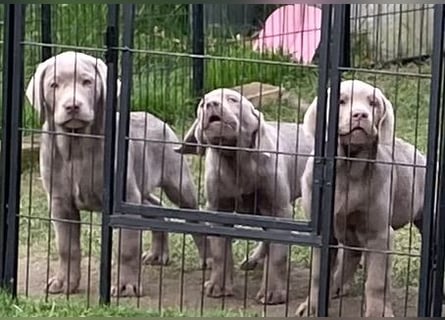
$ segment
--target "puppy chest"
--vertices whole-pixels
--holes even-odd
[[[335,194],[335,207],[334,211],[336,215],[348,216],[351,212],[360,211],[366,211],[371,208],[374,202],[373,197],[374,191],[369,184],[364,184],[360,181],[339,177],[337,179]]]
[[[216,197],[228,198],[226,197],[234,198],[253,193],[264,183],[262,178],[253,162],[249,159],[236,159],[232,157],[216,157],[214,158],[206,159],[206,178],[207,192],[218,196]]]
[[[214,185],[220,187],[220,191],[229,196],[235,197],[253,193],[258,187],[260,183],[255,175],[251,175],[247,176],[241,174],[239,175],[227,175],[223,177],[221,176],[219,181]]]
[[[102,177],[102,173],[97,171],[92,172],[85,171],[83,174],[79,173],[74,177],[72,186],[73,192],[74,201],[76,206],[79,210],[85,210],[100,211],[102,206],[102,194],[103,190],[102,186],[103,182]]]
[[[102,204],[102,193],[97,190],[94,187],[79,183],[74,185],[74,200],[76,207],[80,210],[85,210],[100,211]]]

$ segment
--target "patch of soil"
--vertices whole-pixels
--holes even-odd
[[[204,280],[208,278],[209,270],[187,270],[181,273],[180,266],[155,267],[147,266],[142,268],[142,279],[146,296],[139,298],[113,300],[113,303],[118,303],[122,305],[133,305],[147,309],[156,310],[164,308],[178,310],[196,311],[199,315],[201,310],[230,310],[241,313],[245,310],[247,314],[255,313],[259,315],[276,316],[293,316],[297,307],[307,297],[309,286],[309,270],[292,267],[289,285],[289,300],[288,304],[265,306],[258,304],[254,299],[256,294],[260,287],[262,273],[260,269],[246,273],[235,266],[235,296],[223,299],[215,299],[206,297],[202,292]],[[51,259],[48,269],[47,258],[43,256],[31,256],[28,260],[25,256],[20,259],[18,285],[19,293],[41,298],[45,296],[43,289],[48,278],[48,274],[53,275],[57,262]],[[82,262],[82,278],[79,293],[71,296],[77,300],[81,298],[89,301],[90,306],[98,302],[99,280],[99,260],[85,258]],[[415,317],[417,312],[417,294],[416,289],[410,288],[407,295],[405,288],[394,288],[391,298],[396,316]],[[330,308],[330,316],[355,317],[360,317],[364,295],[352,295],[332,300]]]

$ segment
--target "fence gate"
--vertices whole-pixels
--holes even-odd
[[[114,49],[118,43],[109,43],[109,57],[116,59],[116,54],[121,50],[122,58],[122,82],[120,103],[119,107],[120,113],[117,129],[112,114],[107,117],[106,143],[108,149],[111,153],[114,148],[114,132],[118,131],[117,137],[116,162],[117,173],[114,183],[115,189],[111,180],[106,183],[109,187],[105,194],[107,212],[112,215],[105,214],[103,220],[112,228],[132,228],[174,232],[181,233],[204,234],[210,236],[225,236],[244,239],[274,241],[292,244],[303,244],[313,246],[322,246],[325,250],[322,261],[322,267],[328,265],[324,259],[328,259],[328,242],[321,239],[329,239],[329,235],[321,238],[321,234],[330,235],[330,223],[327,219],[323,219],[323,227],[319,224],[321,211],[316,210],[312,221],[306,222],[299,222],[252,215],[216,212],[186,209],[173,209],[141,204],[135,204],[125,200],[127,154],[129,137],[128,132],[130,105],[132,58],[134,19],[135,5],[123,5],[123,17],[122,48]],[[193,62],[194,68],[193,78],[195,92],[202,92],[203,69],[202,65],[205,58],[202,38],[202,5],[192,5],[193,25],[198,34],[195,34]],[[320,94],[326,98],[325,88],[328,78],[327,58],[330,50],[328,43],[332,21],[332,6],[325,6],[323,13],[323,36],[320,54],[321,58],[320,87]],[[103,230],[102,267],[101,298],[105,301],[109,301],[110,284],[109,279],[110,251],[110,229]],[[322,272],[320,299],[320,314],[327,314],[326,304],[328,283],[328,272]],[[113,5],[109,12],[109,19],[108,39],[117,41],[115,34],[118,11]],[[329,182],[321,178],[317,190],[320,196],[315,196],[314,200],[320,199],[321,193],[322,186]],[[114,167],[112,162],[108,162],[107,178],[112,180]],[[115,72],[116,60],[109,60],[109,75]],[[323,157],[324,146],[319,145],[316,156]],[[254,230],[235,228],[234,225],[257,228],[264,230]],[[189,221],[185,222],[167,221],[163,218],[183,220],[185,216]],[[320,161],[318,175],[324,170]],[[322,209],[330,211],[330,205]],[[212,224],[211,228],[203,222]],[[200,225],[190,221],[199,221]],[[113,110],[110,104],[109,110]],[[314,201],[315,205],[320,202]]]

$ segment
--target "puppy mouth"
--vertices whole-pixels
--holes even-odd
[[[206,124],[205,129],[209,129],[212,125],[228,127],[234,130],[235,130],[236,126],[231,122],[223,119],[223,118],[218,115],[211,115],[208,119]]]
[[[367,135],[368,135],[368,133],[364,128],[360,126],[356,126],[356,127],[351,128],[351,130],[347,132],[343,133],[339,133],[339,137],[340,136],[342,137],[347,136],[357,131],[360,131]]]
[[[374,141],[374,139],[373,135],[369,133],[366,129],[360,126],[357,126],[352,128],[348,132],[339,134],[338,136],[340,144],[344,145],[353,146],[353,145],[362,147],[366,145],[368,145]]]
[[[62,125],[64,128],[73,130],[80,129],[84,128],[88,126],[90,122],[89,121],[81,120],[83,119],[72,118],[62,123]]]
[[[224,119],[218,115],[212,115],[208,118],[205,128],[204,126],[204,131],[208,141],[211,145],[234,146],[236,145],[236,124],[232,122],[228,121]]]
[[[217,115],[214,115],[210,116],[210,117],[208,121],[208,125],[209,124],[217,122],[221,122],[222,121],[221,117],[220,117]]]

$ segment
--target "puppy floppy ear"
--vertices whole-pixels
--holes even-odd
[[[106,99],[107,89],[107,66],[105,62],[102,59],[93,57],[89,55],[83,54],[82,55],[83,57],[95,66],[99,75],[102,84],[104,101]],[[116,87],[116,94],[119,99],[120,96],[121,86],[121,82],[118,78],[117,80]]]
[[[318,99],[316,96],[306,111],[304,115],[303,124],[303,129],[306,133],[312,137],[315,137],[316,122],[317,104]]]
[[[25,95],[31,105],[43,118],[44,110],[43,80],[45,75],[46,69],[52,64],[56,62],[53,56],[38,65],[33,76],[31,78],[27,86],[26,90]]]
[[[181,154],[190,154],[197,155],[201,156],[205,154],[205,148],[201,146],[195,145],[187,145],[183,144],[178,147],[174,148],[174,151]],[[199,139],[197,136],[196,130],[197,128],[199,119],[195,119],[195,120],[191,126],[188,130],[184,138],[183,142],[186,143],[192,143],[196,144],[200,143]]]
[[[315,97],[311,104],[310,105],[307,109],[304,115],[303,121],[303,125],[302,125],[304,132],[310,136],[310,137],[315,138],[316,124],[317,120],[316,115],[317,117],[317,111],[318,97]],[[327,89],[326,108],[326,124],[328,121],[329,104],[330,98],[330,88]]]
[[[378,88],[378,94],[380,95],[384,110],[383,114],[378,124],[378,135],[379,143],[386,144],[392,144],[394,137],[394,110],[392,104]]]
[[[276,136],[273,131],[268,128],[265,122],[263,114],[259,110],[252,108],[252,112],[256,118],[258,122],[258,126],[253,138],[253,148],[261,150],[260,155],[264,156],[268,158],[271,157],[271,152],[265,151],[266,150],[275,151],[276,143]]]

